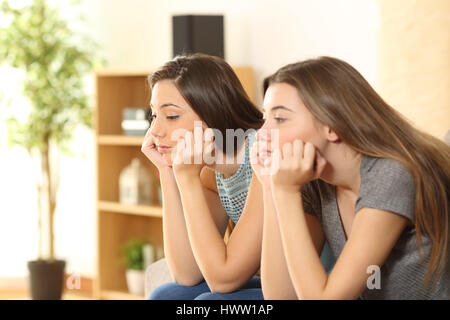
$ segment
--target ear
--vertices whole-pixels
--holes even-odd
[[[325,134],[325,136],[328,141],[336,143],[341,141],[339,137],[333,129],[332,129],[328,126],[324,126]]]

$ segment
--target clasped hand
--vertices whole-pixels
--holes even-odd
[[[299,192],[302,185],[318,178],[324,169],[327,161],[321,156],[312,143],[302,141],[297,139],[296,141],[284,143],[280,151],[279,148],[272,151],[267,151],[267,145],[264,141],[258,140],[253,144],[251,152],[251,160],[252,166],[258,178],[264,187],[268,187],[273,190],[277,189],[286,192]]]
[[[199,176],[202,168],[207,164],[211,164],[214,160],[212,155],[214,148],[214,134],[212,130],[208,128],[204,129],[200,126],[195,126],[193,132],[187,130],[177,141],[175,153],[173,160],[173,169],[176,177],[188,177]]]

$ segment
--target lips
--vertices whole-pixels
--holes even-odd
[[[272,152],[269,150],[262,150],[259,152],[259,156],[262,158],[266,158],[270,157]]]
[[[264,165],[264,164],[266,161],[266,160],[271,158],[271,151],[264,148],[265,149],[260,150],[259,153],[259,159],[260,163]]]
[[[160,153],[167,153],[171,148],[172,147],[161,145],[156,145],[156,150]]]

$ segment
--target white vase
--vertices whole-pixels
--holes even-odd
[[[127,286],[129,291],[131,294],[143,296],[145,293],[144,294],[145,273],[144,271],[136,270],[127,270],[126,273]]]
[[[123,204],[129,204],[133,205],[153,203],[152,192],[151,177],[139,159],[140,158],[133,158],[130,164],[121,171],[119,178],[119,202]]]

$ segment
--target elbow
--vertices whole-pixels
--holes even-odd
[[[212,282],[208,283],[208,287],[209,287],[212,293],[218,293],[223,294],[232,292],[237,290],[240,287],[232,283],[216,281],[214,282]]]
[[[295,293],[294,292],[290,292],[284,288],[279,288],[276,286],[269,286],[262,281],[262,291],[264,299],[265,300],[296,300],[298,299]]]
[[[212,286],[209,285],[209,286],[212,293],[224,294],[233,292],[239,289],[240,288],[227,284],[215,284]]]
[[[263,268],[261,270],[261,286],[264,300],[297,300],[298,298],[294,289],[291,283],[283,282],[282,279],[275,279],[274,275],[267,274]]]
[[[336,300],[336,298],[332,298],[331,296],[326,293],[324,289],[320,290],[312,291],[306,291],[297,292],[298,299],[301,300]]]
[[[219,294],[229,293],[238,290],[243,285],[242,281],[238,281],[241,279],[232,279],[214,278],[210,278],[206,281],[212,293],[221,293]]]
[[[204,280],[201,272],[196,267],[191,264],[186,264],[182,266],[179,264],[171,263],[173,262],[166,257],[167,263],[167,268],[174,282],[181,285],[185,286],[190,287],[197,285]],[[161,272],[163,271],[158,271]]]
[[[202,275],[201,272],[194,270],[190,269],[190,270],[183,269],[181,270],[177,269],[169,268],[171,274],[174,281],[178,284],[189,287],[195,286],[199,284],[204,280]]]
[[[261,285],[264,298],[264,300],[275,300],[280,299],[280,296],[275,294],[275,293],[268,284],[265,278],[263,276],[261,279]],[[262,275],[264,274],[263,272]]]
[[[288,299],[281,299],[280,296],[281,295],[277,295],[272,292],[270,291],[272,290],[262,289],[264,298],[264,300],[286,300]]]
[[[174,275],[173,277],[175,282],[180,285],[188,287],[192,287],[197,285],[203,281],[203,278],[198,277],[180,276],[176,276]]]

